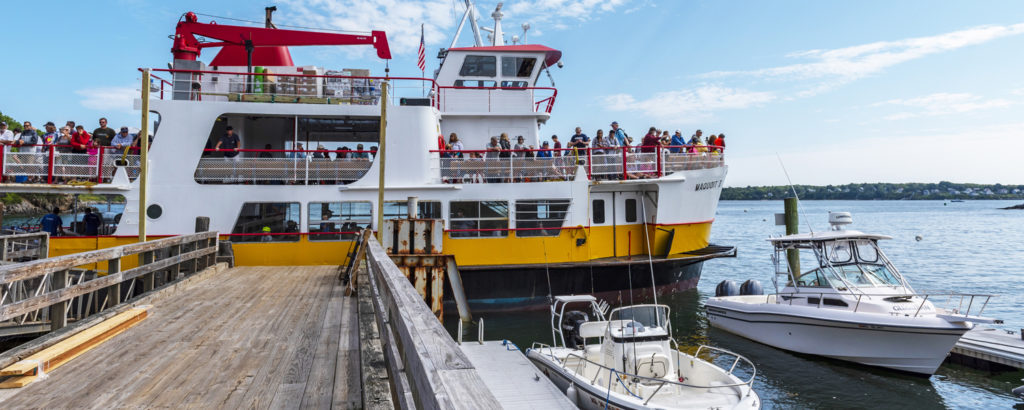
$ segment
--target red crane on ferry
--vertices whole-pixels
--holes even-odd
[[[177,23],[172,52],[175,59],[194,61],[198,59],[203,48],[224,47],[210,65],[237,66],[294,66],[286,46],[371,45],[377,50],[377,56],[383,59],[392,59],[385,32],[381,31],[373,31],[368,35],[317,32],[216,24],[215,22],[200,23],[195,13],[189,12]],[[216,42],[199,42],[196,35],[220,41]],[[268,9],[268,26],[273,26],[269,22],[269,15],[274,10]],[[259,49],[266,49],[267,52],[253,53]]]

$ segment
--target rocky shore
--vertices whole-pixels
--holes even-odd
[[[1020,210],[1024,210],[1024,204],[1020,204],[1018,205],[1002,208],[999,209],[1010,210],[1015,210],[1013,209]]]

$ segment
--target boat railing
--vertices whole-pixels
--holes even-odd
[[[625,391],[632,396],[644,401],[645,406],[665,385],[689,388],[704,389],[739,387],[747,387],[746,392],[741,391],[737,394],[741,397],[751,394],[753,390],[752,386],[756,376],[756,367],[753,362],[743,356],[724,349],[701,345],[692,357],[699,360],[698,355],[703,349],[711,350],[737,357],[727,374],[732,376],[739,362],[744,362],[752,369],[750,378],[745,381],[712,385],[698,385],[685,382],[679,366],[679,354],[683,354],[676,343],[677,359],[677,373],[678,381],[662,378],[642,376],[621,371],[593,361],[574,352],[569,352],[564,359],[560,359],[554,355],[553,350],[549,345],[535,341],[529,350],[535,350],[545,356],[544,350],[548,350],[546,356],[560,364],[563,370],[571,371],[578,376],[583,376],[581,365],[593,365],[599,369],[589,381],[590,385],[595,385],[602,374],[608,373],[609,389],[613,378],[622,384]],[[656,389],[645,397],[639,395],[630,390],[626,383],[634,384],[657,385]],[[572,370],[568,366],[569,358],[576,359]],[[625,376],[625,383],[619,375]],[[712,363],[707,364],[717,367]]]
[[[365,150],[293,150],[251,149],[227,150],[205,149],[194,173],[195,181],[202,184],[269,184],[304,185],[345,184],[353,182],[363,177],[372,166],[376,152]],[[238,153],[234,156],[225,156],[233,153]]]
[[[438,109],[438,85],[433,79],[412,77],[347,76],[343,75],[272,72],[254,73],[213,70],[151,69],[150,98],[199,101],[231,101],[273,103],[337,104],[348,105],[379,105],[381,97],[381,82],[389,81],[388,101],[393,104],[402,97],[428,100],[426,104]]]
[[[589,180],[625,180],[658,178],[678,172],[688,170],[716,168],[724,165],[723,147],[688,146],[579,148],[498,150],[430,150],[439,156],[437,164],[441,183],[451,183],[540,182],[574,180],[577,165],[583,165]]]
[[[800,291],[797,292],[779,292],[773,295],[766,295],[766,303],[770,303],[771,296],[776,296],[776,303],[780,303],[778,297],[792,305],[795,299],[805,298],[817,296],[818,302],[815,307],[820,308],[830,304],[825,303],[826,296],[839,297],[852,297],[856,299],[853,312],[857,312],[862,301],[865,297],[869,299],[874,297],[889,298],[904,298],[908,300],[918,297],[921,301],[912,306],[914,312],[912,317],[918,317],[927,301],[932,300],[934,304],[938,298],[946,297],[944,308],[952,313],[971,317],[971,312],[977,301],[981,306],[974,315],[979,317],[995,294],[983,294],[952,292],[914,292],[892,293],[814,292]],[[890,312],[891,315],[908,315],[907,311],[898,311]],[[957,308],[950,308],[955,303]],[[965,301],[967,305],[964,312]]]
[[[41,145],[16,147],[8,146],[0,147],[0,174],[5,182],[61,184],[75,181],[82,182],[106,183],[111,181],[117,167],[123,166],[127,172],[129,179],[133,180],[139,175],[140,157],[138,147],[120,148],[109,146],[92,147],[85,150],[77,150],[71,145]]]
[[[557,96],[557,89],[553,87],[530,87],[515,82],[511,84],[480,87],[454,86],[438,86],[439,109],[446,112],[467,113],[520,113],[524,111],[539,113],[551,113]]]

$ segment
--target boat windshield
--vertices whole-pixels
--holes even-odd
[[[844,282],[859,287],[888,286],[902,286],[899,278],[890,271],[886,265],[878,264],[856,263],[836,266],[829,268],[819,268],[803,273],[797,281],[797,286],[812,287],[829,287],[833,284],[841,287]]]
[[[611,321],[620,320],[626,322],[632,321],[639,322],[645,327],[665,327],[668,322],[668,307],[661,305],[643,305],[641,306],[633,306],[620,308],[613,311],[610,316]]]

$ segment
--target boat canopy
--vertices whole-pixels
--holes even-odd
[[[768,241],[772,242],[775,246],[784,246],[792,244],[805,243],[815,243],[828,242],[842,240],[883,240],[892,239],[892,237],[886,235],[872,234],[868,234],[853,230],[835,230],[819,232],[794,234],[785,236],[768,238]]]

